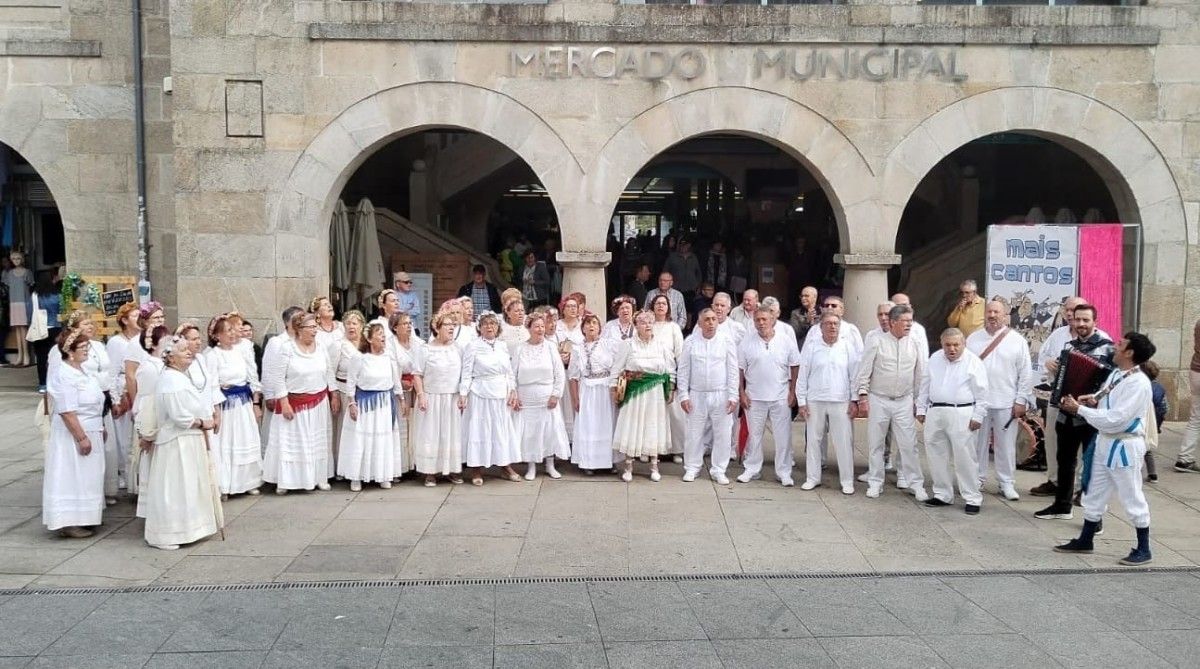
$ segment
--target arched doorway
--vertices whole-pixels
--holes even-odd
[[[380,145],[348,178],[338,197],[355,216],[362,202],[370,200],[387,277],[402,270],[414,275],[418,291],[429,290],[430,310],[472,278],[472,267],[483,264],[488,279],[500,290],[514,286],[521,288],[525,252],[534,251],[536,262],[545,263],[551,280],[544,291],[539,287],[540,302],[556,303],[561,293],[562,275],[556,256],[561,240],[556,211],[547,191],[529,165],[509,147],[480,132],[451,127],[436,127],[403,134]],[[360,292],[345,299],[346,306],[370,307]]]
[[[5,277],[4,286],[0,288],[0,342],[4,343],[0,360],[6,363],[18,360],[21,348],[28,346],[23,338],[29,315],[29,283],[39,278],[53,277],[66,263],[66,252],[62,217],[53,196],[41,175],[22,155],[7,145],[0,143],[0,249]],[[11,273],[14,253],[21,253],[21,261],[28,272]],[[14,301],[26,306],[17,310],[25,314],[24,320],[10,308]]]
[[[632,283],[643,266],[650,268],[649,288],[654,288],[660,271],[673,271],[676,288],[683,292],[689,306],[689,318],[694,317],[693,301],[707,302],[699,286],[712,283],[714,290],[732,292],[736,301],[747,287],[778,298],[787,310],[798,305],[799,289],[810,284],[825,292],[841,292],[840,267],[832,261],[841,248],[835,209],[818,176],[782,147],[758,137],[720,132],[700,135],[671,145],[647,162],[626,185],[611,216],[608,249],[614,254],[607,278],[609,298],[621,292],[639,292]]]

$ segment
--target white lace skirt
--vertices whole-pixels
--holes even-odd
[[[521,410],[516,412],[515,428],[522,458],[526,462],[539,462],[551,456],[563,459],[570,459],[571,449],[561,412],[558,408],[550,409],[547,405],[550,395],[551,386],[544,384],[518,386],[517,392],[521,403]]]
[[[608,469],[623,458],[613,450],[613,434],[616,423],[616,408],[610,397],[609,379],[605,377],[596,379],[581,379],[579,387],[580,409],[575,416],[571,462],[582,469]]]
[[[464,418],[465,461],[468,467],[483,467],[504,466],[521,461],[521,451],[516,435],[513,413],[504,398],[495,399],[485,398],[472,394],[469,398]]]
[[[672,445],[671,429],[668,406],[664,399],[661,388],[653,388],[640,394],[619,409],[613,443],[613,448],[629,457],[654,456],[670,453]]]
[[[259,426],[255,418],[253,404],[245,401],[222,411],[219,432],[210,435],[210,456],[215,467],[218,487],[222,494],[239,494],[261,487],[263,480],[263,470]]]
[[[415,418],[412,422],[412,438],[413,458],[416,471],[428,475],[460,473],[462,469],[462,415],[457,406],[458,393],[426,394],[427,408],[425,412],[415,409],[412,414]]]
[[[43,489],[43,522],[50,531],[73,526],[94,526],[100,524],[105,506],[104,493],[105,456],[103,448],[103,436],[101,431],[86,432],[93,448],[88,456],[80,455],[70,431],[60,421],[52,419],[50,437],[45,450]]]
[[[280,488],[290,490],[312,490],[320,483],[327,483],[329,476],[329,459],[331,432],[331,419],[328,402],[322,401],[311,408],[297,412],[292,420],[287,420],[280,413],[272,416],[269,442],[264,460],[264,480],[275,484]]]
[[[347,413],[342,426],[337,467],[337,473],[346,479],[367,482],[389,482],[401,473],[396,468],[398,464],[402,464],[397,436],[393,429],[393,413],[391,403],[386,403],[370,411],[360,411],[357,420],[352,420]]]

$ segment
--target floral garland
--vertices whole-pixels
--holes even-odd
[[[99,289],[96,285],[85,282],[78,273],[71,272],[63,278],[60,293],[61,304],[66,308],[78,299],[84,305],[102,309],[103,305]]]

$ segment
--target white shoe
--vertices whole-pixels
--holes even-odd
[[[894,471],[895,467],[894,463],[891,459],[885,460],[885,471]]]
[[[676,455],[672,457],[675,464],[683,464],[684,460],[682,455]]]
[[[868,488],[866,494],[867,498],[878,498],[881,493],[881,485],[873,483],[868,485]]]
[[[819,484],[818,482],[815,482],[807,480],[800,486],[801,490],[807,491],[815,489]]]
[[[729,485],[730,481],[726,475],[722,474],[718,474],[713,477],[713,480],[719,485]]]
[[[856,477],[856,481],[867,483],[869,482],[869,472],[864,472]]]
[[[383,481],[379,483],[379,487],[382,489],[389,489],[392,487],[392,483],[389,481]]]
[[[1011,501],[1019,501],[1020,497],[1012,484],[1003,484],[1001,487],[1001,492],[1005,499]]]
[[[524,477],[526,481],[532,481],[536,479],[536,475],[537,473],[535,464],[530,464]]]
[[[275,490],[275,494],[281,496],[285,495],[289,492],[288,491],[287,489],[277,487]]]
[[[327,491],[331,490],[331,486],[328,482],[317,483],[317,489],[321,491]]]
[[[907,490],[910,486],[909,482],[906,478],[902,476],[898,476],[896,484],[897,489],[903,490]]]
[[[780,480],[780,484],[784,487],[794,487],[794,480],[790,477],[785,477]]]
[[[172,551],[176,550],[180,548],[180,546],[176,544],[150,544],[154,548],[166,551]]]
[[[250,496],[256,496],[260,495],[260,490],[259,488],[255,488],[247,491],[246,494]]]
[[[924,502],[928,500],[929,496],[923,486],[917,486],[910,488],[917,502]]]
[[[687,482],[694,482],[697,477],[697,473],[689,471],[686,471],[682,477],[682,481]]]
[[[744,472],[737,476],[736,480],[741,483],[748,483],[753,480],[760,479],[762,474],[752,474],[748,472]]]
[[[661,480],[661,476],[657,468],[651,470],[649,477],[652,482],[658,482]]]
[[[632,475],[631,471],[627,470],[622,473],[620,477],[622,481],[628,483],[632,481]]]
[[[127,489],[127,483],[124,474],[119,474],[117,481],[118,489]]]
[[[852,495],[855,493],[855,489],[853,485],[842,486],[842,493],[846,495]]]
[[[362,485],[361,481],[357,480],[352,480],[350,484],[350,490],[353,492],[360,492],[362,489]]]
[[[552,464],[546,465],[546,472],[549,477],[553,479],[561,479],[562,475],[556,469]]]

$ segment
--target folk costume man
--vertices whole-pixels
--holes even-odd
[[[852,418],[855,411],[851,402],[853,385],[860,358],[849,341],[840,337],[841,318],[830,310],[821,316],[820,325],[821,338],[814,342],[806,344],[801,352],[796,384],[796,395],[800,418],[806,421],[806,481],[800,486],[804,490],[811,490],[820,485],[823,449],[819,447],[827,427],[833,442],[837,460],[842,493],[849,495],[854,494]]]
[[[715,482],[724,485],[729,483],[725,473],[730,459],[731,442],[728,437],[731,433],[738,397],[738,373],[736,345],[732,340],[718,332],[716,312],[709,308],[699,312],[697,330],[685,340],[677,372],[677,389],[681,407],[686,416],[683,481],[688,482],[694,481],[703,466],[706,442],[711,442],[713,449],[709,474]]]
[[[1129,332],[1118,344],[1113,357],[1116,368],[1096,394],[1077,398],[1065,397],[1061,403],[1062,412],[1084,420],[1097,434],[1090,476],[1085,479],[1083,496],[1084,524],[1079,537],[1054,548],[1060,553],[1090,553],[1094,549],[1093,540],[1110,498],[1115,491],[1136,531],[1137,544],[1120,563],[1126,565],[1144,565],[1151,561],[1149,538],[1150,515],[1148,503],[1142,491],[1142,469],[1147,430],[1155,429],[1155,425],[1147,423],[1147,408],[1150,404],[1152,391],[1150,381],[1138,366],[1152,357],[1157,348],[1144,334]]]
[[[1027,399],[1032,393],[1032,369],[1029,348],[1025,338],[1008,327],[1009,315],[1004,303],[992,300],[986,304],[984,329],[975,332],[967,338],[966,347],[981,359],[987,372],[988,388],[987,396],[981,399],[986,409],[977,440],[978,474],[980,487],[987,479],[989,444],[994,452],[995,470],[1001,494],[1010,501],[1020,500],[1014,484],[1016,457],[1016,440],[1021,421],[1027,410]]]
[[[955,484],[964,500],[966,514],[978,515],[982,501],[979,485],[975,438],[986,413],[987,373],[982,361],[966,348],[962,332],[955,328],[947,328],[940,337],[942,349],[931,355],[923,375],[916,410],[918,421],[925,425],[925,444],[933,481],[933,497],[924,503],[928,506],[939,507],[953,505]]]
[[[858,415],[868,415],[869,468],[867,497],[876,499],[881,494],[884,478],[884,446],[889,428],[893,430],[899,451],[902,455],[902,472],[918,502],[928,499],[918,456],[915,449],[916,427],[914,416],[914,403],[927,360],[923,347],[910,336],[912,309],[905,306],[894,306],[889,313],[889,334],[874,338],[864,353],[855,382],[855,393],[858,399]]]
[[[763,438],[769,422],[775,443],[775,470],[777,478],[784,487],[794,486],[792,475],[793,457],[791,441],[791,408],[795,403],[794,391],[799,363],[799,353],[794,334],[781,332],[776,329],[776,320],[769,307],[759,306],[754,318],[755,331],[744,338],[738,350],[738,361],[741,372],[741,405],[747,413],[749,437],[743,462],[745,469],[736,479],[744,484],[761,477],[763,459]]]

